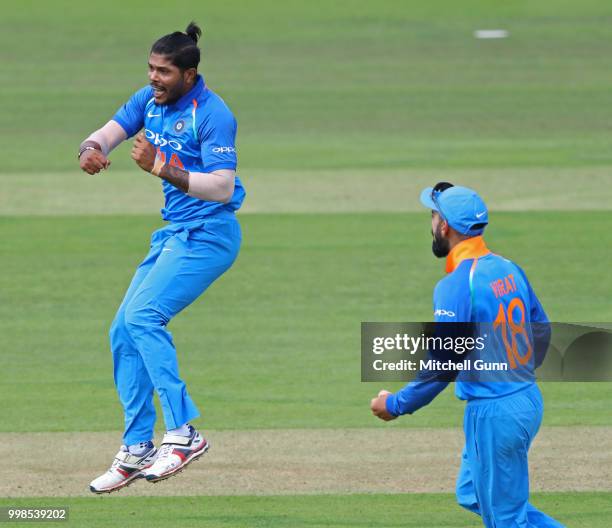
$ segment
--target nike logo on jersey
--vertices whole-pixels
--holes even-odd
[[[157,117],[161,116],[161,112],[160,114],[152,114],[150,110],[147,115],[150,118]]]

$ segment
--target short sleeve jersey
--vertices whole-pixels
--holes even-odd
[[[113,118],[125,131],[130,138],[143,128],[147,140],[156,147],[158,155],[168,164],[192,172],[210,172],[221,169],[237,170],[236,139],[237,123],[232,113],[224,101],[206,86],[203,78],[199,74],[196,83],[190,91],[171,105],[155,105],[152,87],[147,86],[136,92],[117,112]],[[246,194],[240,179],[236,177],[234,193],[229,203],[206,201],[189,196],[166,181],[162,182],[166,205],[161,211],[163,219],[172,222],[185,222],[208,217],[224,210],[234,211],[240,208]]]

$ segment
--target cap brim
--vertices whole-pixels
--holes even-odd
[[[421,192],[420,199],[421,204],[425,207],[432,210],[438,211],[438,208],[432,199],[432,195],[433,189],[432,187],[428,187]]]

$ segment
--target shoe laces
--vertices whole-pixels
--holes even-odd
[[[115,458],[112,463],[108,471],[108,473],[113,473],[113,471],[117,469],[121,461],[117,458]]]
[[[171,444],[163,444],[159,450],[157,458],[157,460],[162,460],[166,458],[171,454],[173,449],[173,445]]]

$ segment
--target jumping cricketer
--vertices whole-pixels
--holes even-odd
[[[175,32],[162,37],[153,44],[148,58],[149,84],[136,92],[103,127],[89,136],[79,147],[80,168],[92,175],[110,166],[108,155],[118,144],[136,134],[131,156],[141,169],[160,179],[165,199],[162,217],[168,224],[152,234],[150,250],[137,269],[110,329],[110,342],[114,363],[114,378],[125,417],[123,443],[109,470],[90,483],[90,490],[95,493],[110,493],[140,478],[155,482],[172,476],[208,450],[208,442],[189,422],[198,417],[199,412],[179,374],[176,351],[167,326],[173,317],[199,297],[236,259],[241,242],[241,230],[235,215],[246,194],[235,172],[237,164],[235,141],[237,123],[225,102],[209,88],[198,71],[200,52],[197,43],[202,30],[191,22],[185,32]],[[154,392],[159,396],[167,431],[158,452],[153,443],[155,421]]]
[[[436,285],[433,297],[434,318],[436,322],[475,323],[490,323],[501,334],[492,350],[499,349],[514,363],[532,371],[527,381],[462,381],[462,371],[457,372],[456,396],[467,401],[464,418],[465,445],[456,488],[457,499],[460,505],[481,516],[486,528],[560,528],[561,524],[529,504],[528,450],[539,429],[543,413],[543,401],[533,373],[550,341],[548,319],[523,270],[514,263],[490,251],[482,236],[488,221],[488,210],[480,196],[471,189],[442,182],[432,188],[426,188],[421,195],[421,203],[432,212],[432,250],[436,257],[446,257],[446,276]],[[371,411],[386,422],[404,414],[411,414],[432,401],[449,383],[448,372],[422,371],[417,378],[395,394],[383,390],[371,402]],[[525,339],[514,339],[516,332],[525,334]],[[531,332],[530,323],[539,328],[538,332]]]

